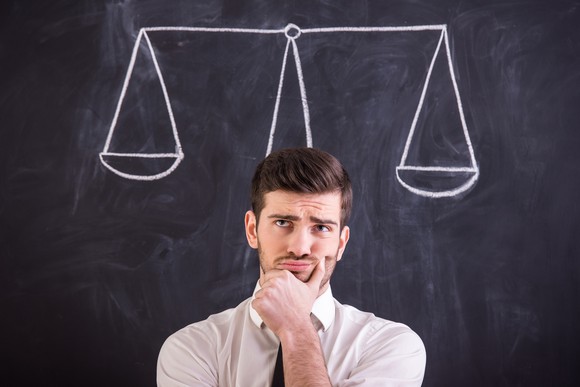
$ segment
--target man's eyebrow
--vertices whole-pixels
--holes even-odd
[[[322,224],[326,224],[338,226],[338,224],[336,221],[329,219],[322,219],[317,217],[311,216],[310,219],[312,222]]]
[[[300,217],[295,215],[281,214],[272,214],[267,217],[267,218],[274,219],[278,219],[292,221],[298,221],[302,218]],[[334,225],[336,226],[339,224],[335,221],[330,219],[324,219],[313,216],[309,217],[309,218],[313,223],[324,224]]]
[[[272,214],[268,216],[268,218],[273,219],[278,219],[294,221],[300,220],[300,217],[295,215],[290,215],[276,214]]]

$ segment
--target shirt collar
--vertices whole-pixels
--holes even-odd
[[[318,320],[322,326],[323,331],[326,331],[333,323],[335,315],[334,301],[330,285],[329,285],[326,291],[316,299],[313,305],[311,315],[316,320]],[[265,326],[262,319],[254,308],[250,301],[250,317],[255,325],[260,328]],[[251,299],[253,301],[256,292],[261,289],[261,287],[258,280]]]

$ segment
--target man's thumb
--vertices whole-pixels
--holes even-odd
[[[314,269],[311,276],[309,281],[308,282],[309,286],[315,286],[317,290],[318,289],[324,277],[325,273],[325,261],[323,257],[318,263]]]

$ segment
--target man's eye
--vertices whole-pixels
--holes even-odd
[[[324,225],[319,225],[315,226],[315,229],[320,232],[329,232],[330,230],[330,228]]]
[[[288,221],[284,220],[276,220],[275,223],[278,226],[283,227],[287,227],[291,224]]]

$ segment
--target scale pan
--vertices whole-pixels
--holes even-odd
[[[479,175],[479,170],[475,168],[437,167],[429,167],[397,166],[396,171],[397,179],[405,188],[414,193],[421,196],[435,198],[449,197],[457,195],[467,190],[473,186],[477,180]]]
[[[160,179],[168,175],[176,169],[184,157],[183,153],[149,154],[139,154],[117,153],[101,152],[99,156],[102,164],[114,173],[122,177],[133,180],[141,180],[148,181]]]

